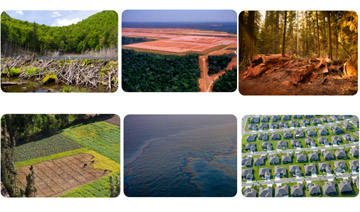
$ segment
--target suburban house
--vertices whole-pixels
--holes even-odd
[[[317,184],[312,183],[308,183],[307,186],[308,190],[310,195],[315,196],[320,195],[321,193],[320,186]]]
[[[332,130],[334,134],[339,135],[339,134],[343,134],[345,132],[338,126],[331,126],[331,130]]]
[[[269,116],[262,116],[261,118],[261,122],[269,122],[270,118]]]
[[[335,121],[336,122],[344,120],[341,118],[343,117],[341,117],[337,115],[333,115],[335,116],[331,116],[329,117]]]
[[[346,157],[346,153],[345,149],[339,149],[335,151],[335,154],[338,159],[345,159]]]
[[[343,161],[334,161],[334,167],[335,171],[341,173],[345,172],[346,169],[347,171],[347,167],[345,162]]]
[[[288,145],[287,141],[283,140],[284,141],[279,141],[277,145],[277,149],[285,149],[289,146]]]
[[[289,189],[287,184],[286,184],[282,186],[276,186],[275,191],[275,197],[288,197],[289,195]]]
[[[255,152],[257,148],[255,143],[248,143],[245,148],[245,150],[254,152],[254,150]]]
[[[327,117],[322,117],[320,118],[323,123],[331,123],[331,119]]]
[[[310,124],[309,120],[306,119],[301,121],[301,126],[306,127],[310,125]]]
[[[339,145],[339,143],[343,142],[342,141],[341,137],[337,136],[332,136],[331,138],[331,142],[334,144]]]
[[[269,142],[263,142],[262,145],[262,149],[265,150],[272,150],[272,144]]]
[[[357,139],[353,136],[349,134],[344,134],[343,136],[342,134],[342,138],[346,141],[349,141],[356,142],[359,140]]]
[[[274,155],[269,155],[269,164],[271,165],[275,165],[280,164],[280,158],[278,156]]]
[[[305,165],[304,167],[305,175],[309,175],[316,174],[317,172],[316,165],[312,163],[313,164]]]
[[[282,128],[289,128],[288,122],[282,121],[279,123],[279,126]]]
[[[315,117],[312,115],[305,115],[305,118],[308,119]]]
[[[287,163],[291,163],[292,161],[292,155],[293,154],[289,153],[285,155],[282,155],[282,163],[286,164]]]
[[[270,186],[268,186],[265,188],[261,186],[259,190],[259,197],[273,197],[273,188]]]
[[[254,159],[254,166],[261,166],[265,165],[266,157],[267,156],[262,155],[262,156],[255,158]]]
[[[291,120],[291,116],[289,115],[283,115],[283,119],[284,121],[288,121]]]
[[[307,157],[305,153],[301,153],[297,152],[296,154],[295,152],[295,156],[297,161],[298,162],[300,163],[307,162]]]
[[[353,130],[354,129],[352,125],[348,123],[345,123],[342,125],[345,130],[348,131]]]
[[[264,141],[268,141],[269,139],[269,135],[266,133],[261,133],[258,138],[260,140]]]
[[[242,169],[242,179],[251,180],[253,179],[253,173],[254,173],[253,169]]]
[[[258,130],[258,126],[255,124],[250,124],[248,129],[253,131],[257,131]]]
[[[329,135],[329,130],[328,132],[327,128],[323,127],[325,128],[321,128],[318,132],[321,136],[325,136]]]
[[[275,115],[273,116],[272,116],[271,120],[273,121],[271,122],[276,122],[280,120],[281,120],[281,119],[280,115]]]
[[[287,175],[287,169],[284,167],[276,166],[274,169],[274,176],[279,178],[282,177],[286,177]]]
[[[244,192],[244,196],[247,197],[256,197],[257,195],[257,191],[254,189],[249,188],[245,188],[243,192]]]
[[[289,139],[293,138],[293,136],[291,132],[290,131],[288,132],[284,132],[283,135],[284,140],[285,139]]]
[[[301,148],[301,142],[299,140],[295,139],[296,140],[291,140],[291,146],[294,147]]]
[[[315,126],[316,126],[322,123],[321,122],[318,118],[313,118],[312,120],[311,118],[311,123]]]
[[[350,152],[350,154],[354,157],[359,157],[359,147],[352,147],[349,152]]]
[[[290,121],[290,127],[294,128],[299,127],[300,127],[300,125],[298,121]]]
[[[258,117],[251,117],[250,119],[250,123],[253,124],[261,123],[260,122],[260,118]]]
[[[242,161],[242,167],[251,167],[252,165],[252,157],[244,158],[243,156]]]
[[[324,182],[323,187],[323,192],[324,194],[329,196],[333,196],[337,194],[337,191],[335,186],[335,182],[333,181],[326,181],[328,182]]]
[[[316,137],[317,135],[316,131],[315,130],[307,129],[306,132],[307,136],[310,137]]]
[[[325,150],[322,152],[322,153],[325,160],[331,160],[335,159],[335,157],[333,153],[333,152]]]
[[[293,115],[293,118],[296,119],[303,119],[303,115]]]
[[[260,168],[259,171],[259,177],[263,178],[267,180],[269,180],[271,177],[271,169],[269,168]]]
[[[302,131],[304,130],[295,130],[294,133],[296,139],[300,138],[304,138],[305,136],[304,132]]]
[[[325,163],[320,163],[318,164],[319,168],[319,169],[321,172],[325,172],[331,174],[332,172],[331,168],[328,162],[323,162]]]
[[[306,138],[305,140],[305,144],[312,147],[316,147],[316,143],[314,139],[312,138]]]
[[[329,145],[330,144],[329,140],[325,137],[322,137],[318,138],[318,140],[319,144],[324,145]]]
[[[351,181],[348,179],[343,179],[338,185],[339,189],[341,194],[349,194],[353,193],[353,190],[351,185]]]
[[[313,152],[308,153],[309,161],[318,161],[319,160],[319,156],[317,151],[313,151]]]
[[[290,165],[289,167],[289,171],[292,176],[301,176],[301,170],[299,165]]]
[[[303,191],[304,185],[302,183],[298,183],[298,184],[292,186],[291,189],[291,196],[294,197],[302,197],[304,196],[304,192]]]
[[[257,135],[256,134],[252,134],[248,136],[247,135],[246,141],[248,142],[252,142],[256,141]]]
[[[270,137],[272,141],[273,140],[280,140],[281,139],[281,135],[278,133],[271,133]]]
[[[279,127],[280,126],[276,123],[270,123],[269,127],[270,125],[270,129],[278,129]]]
[[[359,170],[359,160],[350,160],[349,163],[351,171],[356,172],[360,171]]]
[[[269,124],[267,123],[261,123],[259,127],[259,130],[265,130],[269,128]]]

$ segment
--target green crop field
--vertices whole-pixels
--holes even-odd
[[[82,186],[64,194],[60,197],[109,197],[110,195],[110,185],[109,176],[107,176],[100,179],[86,185]],[[120,176],[120,172],[119,172],[112,175],[113,176],[114,184],[116,180],[116,176]]]
[[[44,137],[28,142],[16,146],[16,162],[22,161],[26,161],[32,159],[51,155],[72,150],[79,149],[83,147],[79,144],[59,134],[58,134],[47,137]]]
[[[65,129],[61,133],[62,135],[78,143],[79,144],[89,148],[119,163],[120,163],[120,128],[111,124],[104,122],[96,122],[82,125],[78,125]]]

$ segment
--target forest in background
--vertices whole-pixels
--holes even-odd
[[[358,18],[356,12],[352,11],[267,11],[263,13],[256,11],[245,11],[240,14],[239,19],[239,61],[243,66],[249,64],[253,55],[260,54],[290,54],[298,57],[311,58],[327,57],[333,60],[345,60],[357,53],[357,48]]]
[[[67,26],[60,27],[48,26],[15,19],[11,18],[5,11],[1,15],[1,52],[2,56],[16,56],[31,53],[35,53],[36,55],[61,54],[81,54],[87,51],[99,51],[105,48],[113,48],[117,49],[118,37],[118,14],[114,11],[103,11],[89,17],[81,22]]]

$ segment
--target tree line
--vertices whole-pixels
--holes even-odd
[[[258,54],[290,54],[299,57],[309,58],[316,57],[327,57],[333,60],[344,60],[356,54],[357,56],[357,14],[353,11],[267,11],[263,13],[256,11],[243,11],[239,17],[239,60],[240,64],[245,65],[249,63],[253,55]]]
[[[23,51],[32,52],[41,55],[45,55],[49,52],[70,53],[80,54],[88,50],[100,50],[104,48],[108,48],[117,47],[118,39],[118,17],[116,11],[103,11],[89,17],[83,21],[68,26],[58,27],[47,26],[11,18],[5,11],[1,15],[1,42],[2,54],[6,56],[11,56],[16,53]]]
[[[232,92],[236,90],[237,86],[237,67],[233,67],[233,69],[231,70],[226,71],[225,74],[221,75],[218,80],[215,81],[213,87],[212,91],[215,92]]]
[[[223,70],[227,67],[229,63],[235,55],[236,54],[225,54],[223,55],[209,55],[208,57],[209,69],[208,74],[210,75],[215,74],[222,70]]]

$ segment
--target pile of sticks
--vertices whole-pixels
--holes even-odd
[[[102,60],[88,60],[86,61],[82,60],[44,59],[4,59],[1,64],[2,74],[5,70],[9,70],[12,68],[19,68],[21,71],[19,78],[28,79],[35,79],[40,80],[51,74],[55,74],[58,81],[67,85],[88,86],[96,88],[100,85],[105,86],[110,90],[118,87],[118,84],[112,82],[118,82],[118,61]],[[35,66],[37,71],[31,72],[27,72],[26,69],[34,68]]]

